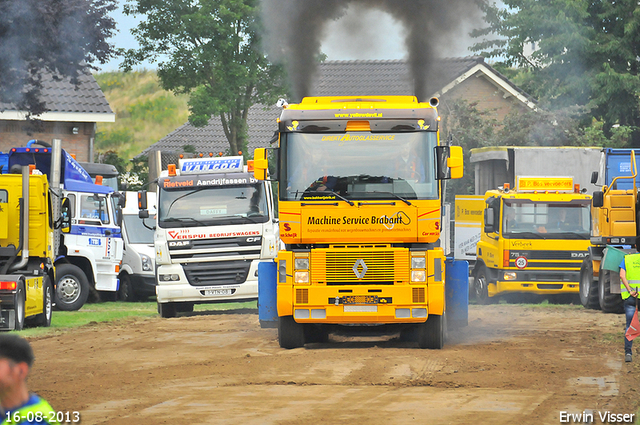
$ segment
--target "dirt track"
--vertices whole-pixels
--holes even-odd
[[[503,305],[471,306],[469,327],[453,334],[443,350],[423,350],[394,338],[333,338],[329,344],[308,344],[305,348],[285,350],[278,347],[276,330],[260,328],[256,311],[209,312],[173,319],[156,318],[88,326],[56,336],[31,339],[37,358],[30,384],[32,389],[46,398],[59,411],[80,411],[83,424],[277,424],[329,423],[336,424],[442,423],[461,424],[559,424],[561,410],[577,413],[590,408],[599,424],[598,412],[636,413],[640,404],[640,352],[636,352],[634,363],[624,364],[622,345],[623,316],[571,308]]]

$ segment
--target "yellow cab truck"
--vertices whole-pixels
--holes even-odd
[[[285,348],[299,347],[306,343],[326,339],[328,331],[360,328],[375,329],[373,325],[399,325],[424,348],[439,348],[443,346],[446,325],[445,280],[445,256],[439,245],[441,222],[441,182],[445,179],[462,177],[462,148],[439,145],[437,99],[422,104],[414,96],[359,96],[355,97],[306,97],[298,104],[286,105],[279,120],[279,146],[275,151],[279,199],[280,236],[286,247],[277,254],[277,313],[279,345]],[[255,149],[254,173],[257,179],[267,179],[268,149]]]
[[[8,174],[0,174],[0,330],[22,330],[26,321],[38,326],[47,326],[51,325],[54,272],[54,225],[48,180],[32,166],[25,165],[12,169]]]
[[[638,219],[639,203],[636,181],[637,176],[636,151],[629,149],[604,148],[602,152],[602,159],[599,172],[595,171],[592,175],[592,184],[601,181],[601,190],[593,192],[591,244],[588,255],[583,262],[580,275],[580,301],[585,308],[600,309],[606,313],[623,313],[623,307],[619,274],[619,266],[625,253],[633,253],[637,251],[631,248],[638,234]]]
[[[511,190],[507,184],[497,190],[490,190],[485,193],[484,220],[481,237],[476,248],[477,260],[473,272],[474,278],[473,291],[479,304],[486,304],[496,300],[501,296],[519,297],[523,294],[534,294],[548,296],[553,301],[577,299],[579,288],[579,274],[582,261],[588,254],[591,221],[590,210],[591,197],[574,184],[572,177],[523,177],[517,177],[515,190]]]

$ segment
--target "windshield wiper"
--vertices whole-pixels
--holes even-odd
[[[402,201],[408,205],[412,205],[412,203],[406,199],[392,192],[382,191],[374,191],[370,193],[373,193],[388,194]]]
[[[353,201],[350,200],[345,198],[337,193],[329,190],[325,190],[323,191],[308,191],[307,193],[327,194],[330,194],[336,196],[337,198],[346,202],[351,206],[355,205]]]
[[[514,238],[518,239],[520,238],[527,239],[546,239],[543,235],[538,233],[532,232],[512,232],[514,231],[507,233],[512,237],[510,238]]]
[[[169,217],[165,218],[160,221],[167,222],[178,222],[182,223],[190,220],[200,225],[205,226],[207,225],[203,222],[198,220],[191,217],[179,217],[181,218],[175,217]]]

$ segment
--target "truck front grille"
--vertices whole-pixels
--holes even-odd
[[[205,262],[206,263],[186,263],[182,265],[190,286],[203,286],[218,285],[241,284],[245,282],[248,275],[252,260],[237,260],[235,261]]]
[[[409,268],[408,250],[383,249],[379,250],[344,250],[313,250],[311,256],[311,277],[313,282],[330,285],[351,285],[355,284],[380,285],[391,285],[396,282],[408,280]]]

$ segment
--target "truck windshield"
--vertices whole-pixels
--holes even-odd
[[[130,244],[154,244],[154,231],[144,226],[142,220],[137,215],[129,214],[125,214],[123,217],[124,226],[126,230],[127,239]]]
[[[334,199],[337,194],[347,199],[361,200],[374,199],[437,199],[438,189],[434,168],[434,149],[437,144],[437,136],[435,132],[386,133],[353,132],[337,134],[284,133],[281,141],[282,165],[283,175],[280,176],[280,196],[282,200]]]
[[[165,228],[207,226],[254,223],[263,223],[269,220],[267,202],[262,183],[247,185],[210,187],[185,190],[160,190],[158,202],[158,226]]]
[[[527,200],[504,200],[504,205],[502,225],[502,233],[505,238],[518,239],[589,239],[591,222],[590,207],[589,199],[564,203],[534,202]]]

